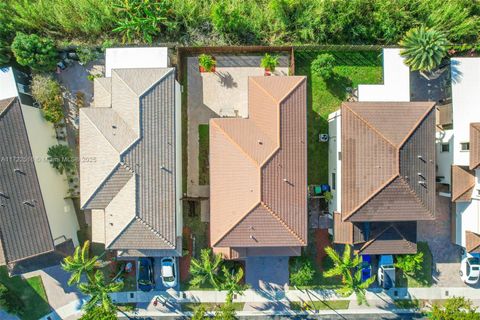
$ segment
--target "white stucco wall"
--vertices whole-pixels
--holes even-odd
[[[68,193],[69,188],[66,175],[60,174],[49,164],[47,152],[49,147],[58,144],[53,126],[44,119],[39,109],[22,105],[22,108],[33,157],[34,157],[36,169],[46,210],[48,219],[55,245],[59,244],[68,239],[71,239],[76,247],[78,244],[77,231],[79,227],[73,203],[71,199],[65,199]]]
[[[471,122],[480,122],[480,108],[479,104],[480,82],[480,58],[451,58],[452,87],[452,97],[454,136],[454,164],[459,165],[469,165],[469,152],[460,150],[460,143],[465,142],[469,142],[469,130]]]
[[[404,59],[400,54],[400,49],[396,48],[385,48],[383,51],[383,84],[367,85],[358,85],[358,101],[368,101],[372,102],[377,101],[383,102],[387,101],[392,102],[406,102],[410,101],[410,71],[408,66],[404,64]]]
[[[7,67],[9,68],[0,69],[0,100],[6,99],[18,96],[18,92],[14,76],[13,71],[11,67]]]
[[[445,184],[451,184],[451,166],[453,162],[453,156],[454,152],[453,147],[453,130],[447,130],[443,131],[438,131],[436,134],[436,147],[437,177],[442,176],[444,177],[441,182]],[[449,143],[449,152],[442,152],[442,144],[446,144]]]
[[[480,202],[476,200],[472,200],[471,202],[456,202],[456,231],[455,242],[459,245],[465,248],[465,231],[471,231],[476,233],[480,233]]]
[[[182,97],[180,84],[175,80],[175,99],[176,103],[175,110],[176,144],[176,195],[176,226],[177,236],[182,236],[183,226],[183,201],[181,200],[183,196],[182,181],[183,183],[182,174],[182,131],[181,108],[181,99]]]
[[[110,48],[106,49],[105,60],[106,65],[105,66],[106,77],[111,77],[111,70],[114,69],[150,68],[167,68],[169,65],[168,48],[164,47],[149,47],[143,48],[135,47],[133,48]]]
[[[339,110],[330,114],[328,118],[329,126],[329,147],[328,170],[329,174],[328,181],[332,189],[331,191],[333,198],[329,205],[329,210],[332,214],[334,211],[341,212],[341,160],[339,157],[339,152],[341,152],[341,111]],[[332,173],[335,173],[335,181],[336,179],[335,187],[335,191],[333,188]]]

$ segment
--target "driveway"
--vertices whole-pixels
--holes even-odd
[[[53,309],[57,309],[73,301],[86,297],[78,291],[75,286],[70,286],[67,284],[70,274],[64,271],[60,265],[55,266],[35,271],[23,274],[22,277],[27,278],[35,276],[41,276],[48,299],[50,305]]]
[[[285,286],[289,283],[289,257],[246,257],[245,277],[246,283],[250,285],[252,289],[258,289],[267,291],[280,290],[284,290]]]
[[[165,291],[169,289],[170,288],[165,287],[163,284],[161,277],[161,259],[163,258],[155,258],[154,263],[154,268],[155,286],[155,290],[158,291]],[[180,271],[178,269],[179,265],[177,257],[176,259],[177,285],[173,288],[172,289],[176,291],[179,291],[179,276],[178,272]]]
[[[463,287],[467,286],[461,280],[459,274],[461,254],[461,248],[451,242],[451,203],[449,198],[437,196],[436,209],[436,219],[433,221],[419,221],[417,224],[417,241],[422,241],[427,242],[432,253],[434,266],[433,271],[433,286],[446,287]]]

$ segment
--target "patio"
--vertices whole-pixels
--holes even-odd
[[[199,183],[199,125],[209,123],[210,118],[223,117],[248,117],[248,76],[263,76],[264,70],[260,66],[260,62],[263,56],[262,54],[254,55],[239,55],[215,54],[217,64],[215,73],[199,73],[198,56],[187,57],[187,101],[188,133],[187,152],[188,156],[187,175],[187,196],[192,197],[209,197],[209,185]],[[289,56],[284,54],[279,56],[279,63],[273,75],[288,75]],[[210,217],[202,211],[202,221],[207,222]]]

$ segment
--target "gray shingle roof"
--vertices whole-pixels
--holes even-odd
[[[112,98],[112,108],[92,108],[84,113],[88,118],[95,117],[93,121],[100,134],[119,152],[119,163],[84,204],[83,208],[105,209],[134,175],[135,179],[135,198],[130,200],[135,202],[134,218],[106,246],[111,249],[153,250],[164,249],[174,249],[176,245],[176,153],[175,146],[176,133],[175,120],[176,116],[175,105],[175,76],[174,69],[123,69],[112,72],[112,88],[117,80],[127,85],[129,90],[135,93],[136,98],[128,101],[123,100],[116,105],[117,97]],[[138,112],[138,117],[139,125],[138,135],[130,125],[137,125],[129,119],[121,118],[132,112]],[[95,143],[96,137],[89,137],[87,141],[80,141],[80,145]],[[116,134],[112,134],[112,118],[116,121]],[[138,108],[138,110],[126,110],[125,108]],[[125,212],[125,218],[130,213]],[[114,96],[116,91],[112,90]]]
[[[2,140],[0,146],[0,235],[6,262],[12,262],[55,250],[47,216],[27,134],[21,106],[17,98],[5,107],[0,115],[0,136]]]

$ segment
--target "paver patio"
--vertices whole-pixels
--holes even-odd
[[[442,287],[467,287],[461,280],[459,275],[461,254],[461,248],[451,242],[451,227],[450,216],[451,206],[450,199],[445,197],[437,196],[436,211],[436,219],[433,221],[419,221],[417,225],[417,241],[424,241],[428,243],[433,257],[433,286]]]

